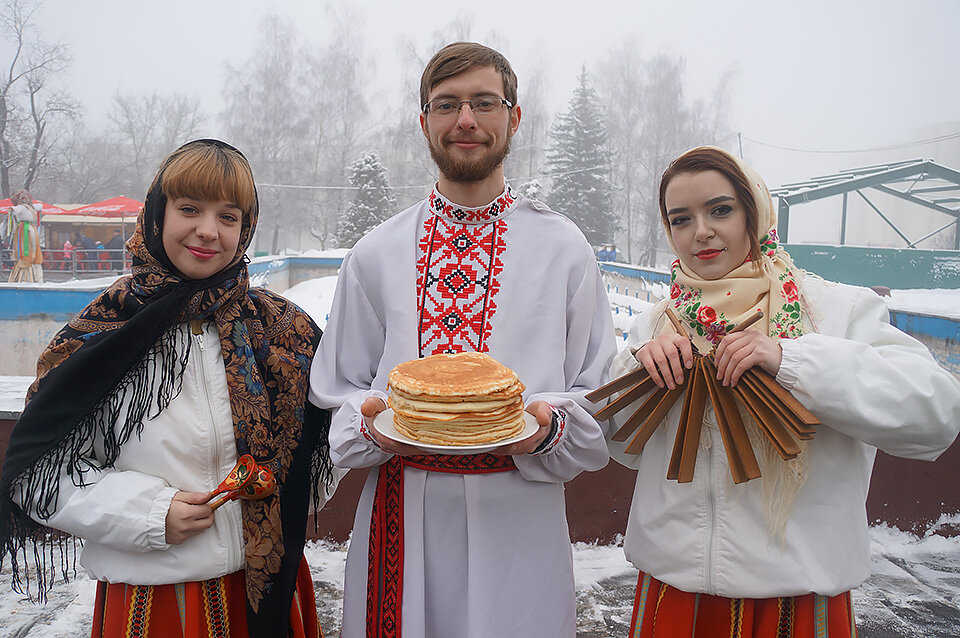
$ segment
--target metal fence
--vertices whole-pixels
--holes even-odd
[[[70,251],[42,249],[44,277],[44,281],[65,281],[70,279],[103,277],[131,271],[131,256],[123,249],[107,249],[85,250],[75,249]],[[15,263],[10,250],[4,250],[0,256],[0,281],[6,281]]]

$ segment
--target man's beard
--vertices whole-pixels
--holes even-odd
[[[509,152],[512,136],[508,134],[504,143],[499,149],[486,148],[486,152],[480,158],[467,161],[462,161],[454,159],[449,151],[435,147],[432,141],[427,140],[431,156],[445,178],[453,182],[477,182],[486,179],[502,164]]]

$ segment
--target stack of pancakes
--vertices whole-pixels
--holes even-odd
[[[522,392],[526,389],[514,372],[486,354],[473,352],[440,354],[409,361],[396,366],[389,374],[388,383],[391,392],[388,402],[394,413],[394,424],[397,431],[410,439],[436,445],[473,445],[494,443],[518,435],[524,429]]]

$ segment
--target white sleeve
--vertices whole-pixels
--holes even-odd
[[[595,260],[588,266],[577,290],[568,301],[566,315],[566,341],[562,345],[565,354],[563,375],[566,387],[555,392],[532,393],[526,402],[544,401],[565,413],[561,419],[562,431],[558,431],[556,445],[541,455],[514,455],[514,460],[522,476],[528,480],[551,482],[562,482],[572,479],[582,471],[593,471],[604,467],[609,459],[604,436],[604,427],[593,418],[592,413],[596,406],[585,399],[584,395],[602,385],[611,359],[615,353],[615,337],[609,303]]]
[[[329,436],[331,457],[336,466],[350,468],[370,467],[386,462],[392,455],[384,452],[375,444],[367,432],[368,425],[360,415],[360,406],[366,398],[373,396],[386,400],[384,392],[371,389],[383,350],[385,339],[385,325],[366,295],[352,266],[351,253],[346,256],[342,264],[327,326],[311,366],[309,400],[316,406],[333,411]]]
[[[639,363],[631,352],[631,348],[636,349],[648,342],[659,328],[663,317],[663,309],[666,302],[661,302],[645,309],[635,318],[628,334],[627,345],[619,351],[612,361],[609,372],[609,379],[613,380],[640,367]],[[640,454],[629,454],[624,451],[631,441],[617,442],[610,438],[634,411],[644,397],[640,399],[611,417],[606,435],[610,457],[622,465],[635,469],[640,466]],[[619,393],[609,399],[615,399]]]
[[[82,538],[97,539],[98,543],[125,551],[142,552],[169,549],[165,539],[165,520],[172,498],[179,490],[168,485],[163,479],[135,471],[106,469],[84,472],[84,487],[76,487],[72,478],[64,474],[60,480],[57,506],[53,515],[47,519],[38,518],[34,507],[26,508],[19,493],[13,497],[37,522]]]
[[[776,380],[791,392],[827,426],[896,456],[932,460],[949,447],[956,437],[960,426],[960,382],[949,372],[940,367],[922,344],[889,324],[887,307],[878,296],[869,291],[857,290],[845,334],[837,336],[816,333],[781,341],[783,360]]]

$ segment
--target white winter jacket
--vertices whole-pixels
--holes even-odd
[[[933,460],[952,444],[960,427],[960,384],[952,374],[939,367],[922,344],[888,324],[887,307],[873,291],[808,277],[800,284],[808,312],[804,317],[805,335],[793,340],[782,340],[783,359],[777,379],[823,422],[805,451],[809,464],[808,478],[793,503],[782,539],[773,539],[763,511],[762,478],[739,485],[733,484],[714,415],[708,404],[701,439],[693,483],[682,484],[665,479],[683,401],[677,402],[639,456],[625,454],[626,443],[609,442],[612,457],[638,472],[624,543],[626,558],[639,569],[681,590],[733,597],[758,598],[807,594],[835,595],[857,586],[869,576],[869,543],[865,505],[876,448],[897,456]],[[637,347],[652,337],[653,311],[637,317],[627,343]],[[611,379],[640,366],[625,348],[612,363]],[[608,436],[634,411],[630,407],[619,414]]]
[[[193,340],[180,394],[154,419],[146,421],[139,439],[135,434],[122,448],[113,469],[86,473],[85,480],[93,484],[78,489],[67,475],[61,478],[58,506],[54,515],[41,523],[84,538],[80,563],[92,578],[114,583],[141,584],[164,584],[204,580],[229,574],[244,568],[244,551],[240,504],[234,500],[215,511],[215,525],[177,546],[165,543],[165,519],[172,497],[179,491],[208,491],[214,489],[233,467],[238,458],[232,416],[219,336],[213,323],[205,321],[202,334],[189,336]],[[186,322],[181,329],[191,330]]]

